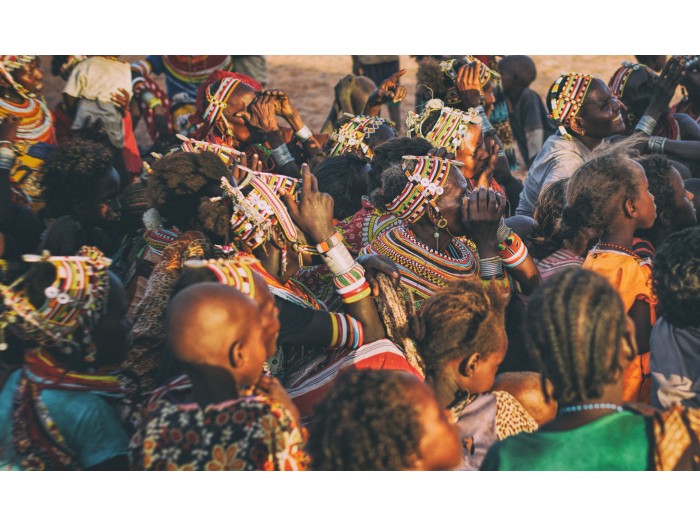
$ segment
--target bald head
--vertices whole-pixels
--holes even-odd
[[[256,334],[260,337],[260,313],[254,301],[235,288],[217,283],[202,283],[190,286],[174,296],[169,305],[166,323],[167,343],[177,360],[184,364],[199,365],[226,366],[229,360],[229,350],[235,342],[245,341]]]
[[[508,55],[499,61],[499,69],[502,75],[504,74],[512,80],[512,84],[523,87],[527,87],[536,79],[537,73],[535,64],[531,57],[524,55]]]

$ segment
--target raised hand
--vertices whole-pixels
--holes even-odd
[[[111,100],[114,105],[118,107],[124,115],[129,108],[130,97],[128,92],[123,88],[119,88],[117,92],[111,94]]]
[[[259,129],[265,132],[276,131],[278,130],[276,107],[276,102],[271,95],[260,94],[249,106],[249,116],[248,121],[249,125]]]
[[[298,204],[293,196],[286,193],[281,196],[287,207],[291,218],[295,224],[299,228],[309,236],[314,244],[318,244],[324,241],[334,234],[333,219],[333,198],[326,193],[319,192],[317,179],[310,171],[308,164],[303,164],[301,169],[302,175],[302,192]]]
[[[467,107],[475,107],[481,104],[483,93],[479,77],[479,65],[476,61],[461,67],[455,80],[455,84],[464,102]]]
[[[504,210],[504,197],[490,188],[479,187],[471,192],[464,200],[462,207],[462,215],[465,226],[468,230],[470,237],[478,247],[480,258],[490,257],[497,254],[497,231],[500,219]]]

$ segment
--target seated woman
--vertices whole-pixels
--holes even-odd
[[[627,106],[623,112],[626,122],[626,134],[643,133],[648,139],[646,147],[650,152],[664,154],[686,165],[695,176],[700,172],[698,165],[700,161],[700,125],[690,116],[683,113],[672,113],[669,108],[669,104],[682,77],[685,67],[685,59],[681,57],[672,57],[659,75],[644,65],[625,62],[614,74],[609,82],[612,92]]]
[[[16,117],[19,121],[16,134],[11,141],[17,155],[11,168],[10,174],[15,204],[31,204],[33,210],[38,212],[43,206],[42,185],[42,167],[56,142],[52,116],[43,99],[43,75],[41,70],[39,57],[32,55],[0,55],[0,118]]]
[[[307,449],[311,457],[311,469],[319,471],[415,470],[448,470],[460,464],[460,446],[457,430],[438,403],[431,389],[419,379],[397,371],[362,370],[343,374],[316,409]]]
[[[303,122],[298,112],[284,92],[277,90],[258,91],[253,80],[244,75],[217,71],[199,87],[197,99],[197,113],[203,124],[193,137],[233,148],[247,154],[250,159],[257,154],[266,172],[281,173],[290,176],[298,176],[301,162],[310,162],[321,153],[322,136],[316,137]],[[282,116],[292,128],[282,128],[278,125],[277,116]]]
[[[237,168],[238,187],[224,183],[226,197],[233,202],[233,214],[230,221],[233,242],[240,251],[252,255],[260,261],[250,267],[263,276],[276,299],[280,314],[279,351],[268,363],[269,370],[289,389],[295,388],[295,396],[306,396],[305,406],[310,407],[317,399],[315,389],[327,382],[316,382],[317,375],[330,370],[332,375],[337,373],[337,364],[345,362],[350,355],[368,343],[381,342],[375,350],[376,359],[380,361],[385,353],[396,353],[396,347],[384,339],[385,335],[373,298],[379,292],[373,276],[376,271],[387,273],[395,283],[400,275],[390,261],[372,256],[353,259],[332,224],[333,199],[318,191],[316,180],[305,164],[302,170],[301,197],[299,201],[299,180],[283,176],[254,172],[242,167]],[[332,313],[304,286],[293,277],[312,254],[319,254],[333,275],[333,281],[344,307],[341,313]],[[397,367],[416,373],[404,359]],[[365,365],[370,368],[371,362],[366,360]]]
[[[569,179],[560,179],[545,187],[540,194],[534,212],[534,218],[537,224],[537,231],[530,237],[529,249],[534,259],[543,281],[565,269],[574,267],[581,267],[588,246],[589,236],[584,229],[579,229],[563,224],[562,214],[565,204],[566,186]]]
[[[521,432],[532,432],[549,419],[537,422],[513,395],[503,390],[491,392],[498,368],[506,356],[507,340],[504,322],[505,298],[493,288],[484,288],[477,277],[454,283],[427,299],[416,316],[411,319],[411,330],[418,352],[425,366],[426,381],[433,389],[440,406],[450,410],[459,430],[462,447],[462,469],[477,471],[489,447],[496,441]],[[548,408],[552,418],[556,407],[551,403]],[[533,410],[537,415],[543,410]]]
[[[112,164],[112,157],[107,147],[94,141],[76,138],[57,147],[44,166],[43,186],[46,205],[44,212],[46,217],[54,220],[44,234],[38,250],[47,250],[56,255],[73,255],[84,245],[95,246],[108,255],[112,255],[118,247],[118,240],[109,232],[109,228],[120,219],[121,205],[118,198],[120,186],[119,175]]]
[[[527,317],[528,348],[539,364],[543,380],[549,379],[554,387],[553,396],[559,405],[556,418],[532,434],[523,433],[493,444],[482,464],[481,470],[642,470],[683,468],[679,461],[691,443],[691,433],[700,433],[700,415],[696,413],[682,414],[680,409],[662,414],[652,422],[652,418],[622,407],[622,372],[636,352],[633,327],[616,292],[603,277],[582,269],[570,269],[553,276],[531,297]],[[689,423],[683,424],[683,414]]]
[[[305,433],[299,422],[298,412],[276,380],[261,376],[264,361],[270,356],[257,305],[242,292],[233,287],[210,283],[200,283],[181,290],[170,302],[166,329],[168,346],[185,371],[189,381],[188,388],[170,388],[157,392],[146,407],[142,425],[130,444],[132,467],[141,470],[304,470],[308,460],[303,450]]]
[[[558,126],[558,132],[547,139],[540,151],[533,161],[524,184],[516,214],[533,217],[534,208],[540,193],[545,186],[557,180],[571,177],[576,168],[590,157],[594,149],[610,136],[623,133],[625,128],[620,103],[603,81],[588,75],[576,73],[568,73],[559,77],[552,85],[547,96],[546,103],[550,116]]]
[[[78,256],[63,257],[33,256],[27,259],[33,263],[28,273],[8,287],[0,287],[3,303],[0,312],[0,331],[8,330],[26,341],[25,365],[9,377],[0,395],[0,467],[25,470],[127,470],[128,438],[115,406],[123,395],[116,375],[112,373],[125,356],[129,343],[130,320],[126,316],[126,303],[123,286],[108,270],[110,262],[97,249],[85,247]],[[0,349],[6,350],[6,343],[1,341]]]

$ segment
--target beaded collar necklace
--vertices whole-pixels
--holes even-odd
[[[622,407],[616,404],[608,403],[589,403],[585,404],[577,404],[569,405],[559,408],[557,412],[559,414],[566,414],[577,413],[582,411],[601,410],[611,410],[619,413],[623,411]]]
[[[593,248],[602,251],[615,251],[620,252],[635,258],[639,258],[639,256],[632,251],[621,246],[609,243],[602,243],[598,242]]]

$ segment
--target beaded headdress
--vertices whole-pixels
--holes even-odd
[[[263,244],[268,238],[273,226],[279,224],[288,240],[292,242],[297,242],[297,230],[284,204],[280,199],[280,195],[284,192],[294,196],[300,181],[294,178],[280,175],[257,172],[239,165],[238,169],[247,173],[237,186],[232,186],[228,180],[222,177],[222,187],[224,194],[232,200],[233,206],[233,212],[230,221],[234,242],[244,244],[252,250]],[[219,200],[219,196],[210,200]]]
[[[232,92],[242,80],[226,77],[221,80],[217,89],[214,93],[210,92],[213,85],[208,86],[205,95],[207,103],[203,113],[203,119],[211,126],[213,126],[227,107],[227,101]]]
[[[84,348],[88,348],[88,356],[92,353],[94,359],[94,347],[90,348],[92,343],[91,331],[98,320],[104,314],[109,287],[109,278],[108,269],[111,263],[97,248],[83,247],[77,256],[49,256],[47,251],[43,256],[25,255],[24,260],[28,262],[48,262],[55,267],[55,279],[44,291],[45,302],[39,307],[32,306],[26,291],[26,274],[7,287],[0,285],[0,293],[3,299],[4,309],[0,315],[0,338],[8,326],[16,334],[23,339],[31,341],[41,346],[48,346],[58,348],[65,353]],[[3,339],[0,343],[0,349],[5,350],[7,346]]]
[[[333,145],[329,152],[329,156],[336,156],[344,154],[348,152],[355,151],[362,153],[367,159],[372,159],[374,155],[369,143],[370,138],[378,129],[383,123],[393,127],[393,123],[382,118],[362,115],[354,116],[345,113],[346,116],[352,117],[351,120],[341,125],[338,129],[333,131],[329,139]]]
[[[208,151],[215,154],[230,168],[237,164],[242,154],[240,151],[230,147],[205,141],[201,141],[186,137],[177,133],[176,137],[182,141],[181,146],[181,150],[185,152],[198,153],[204,151]]]
[[[28,92],[23,86],[16,82],[13,76],[13,72],[31,63],[36,59],[36,55],[0,55],[0,74],[4,80],[8,82],[13,89],[24,98],[34,98],[34,94]]]
[[[550,116],[557,124],[560,134],[565,138],[571,137],[567,132],[565,128],[570,125],[572,119],[577,115],[581,108],[589,87],[593,79],[590,75],[575,73],[574,72],[562,75],[554,82],[549,91],[550,107]]]
[[[451,165],[461,167],[463,163],[438,157],[418,156],[404,156],[402,166],[404,174],[408,180],[406,186],[399,195],[386,205],[386,210],[409,223],[416,223],[424,214],[428,205],[435,206],[437,200],[444,192],[444,187]],[[415,162],[415,166],[409,170],[410,164]]]
[[[648,69],[645,65],[627,62],[625,60],[620,68],[618,68],[611,78],[609,85],[611,91],[614,96],[620,99],[622,98],[627,83],[630,77],[633,72],[644,68]]]
[[[219,283],[234,287],[249,297],[255,299],[255,284],[253,278],[253,272],[251,265],[257,263],[258,260],[250,256],[239,254],[236,258],[232,259],[187,260],[184,265],[185,267],[196,268],[206,268],[214,273]]]
[[[440,62],[440,67],[444,74],[454,83],[462,66],[474,63],[478,64],[479,72],[478,70],[480,85],[482,88],[493,78],[500,78],[499,74],[487,66],[478,59],[471,55],[466,55],[465,57],[454,59],[444,60]],[[453,106],[461,104],[462,100],[458,90],[454,85],[447,88],[445,95],[445,100],[448,105]]]
[[[445,147],[449,152],[454,154],[459,147],[462,137],[466,135],[468,125],[479,125],[483,122],[481,116],[472,107],[467,111],[463,111],[447,106],[440,99],[431,99],[426,103],[424,111],[420,114],[409,111],[407,119],[407,135],[411,137],[416,136],[425,138],[436,148]],[[438,119],[430,130],[424,130],[423,125],[427,118],[436,111],[441,111]]]

